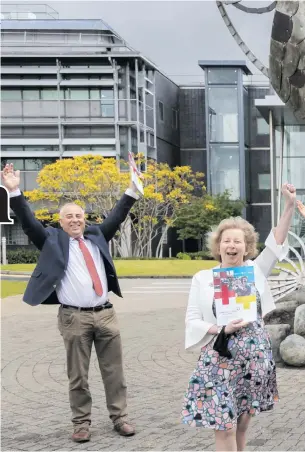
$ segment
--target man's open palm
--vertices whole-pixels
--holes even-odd
[[[5,187],[10,191],[14,191],[15,190],[19,187],[20,181],[20,170],[14,171],[13,164],[7,164],[4,168],[1,175],[2,177],[2,182]]]

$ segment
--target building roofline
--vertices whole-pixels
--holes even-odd
[[[209,67],[217,68],[217,67],[221,68],[223,67],[230,68],[228,67],[237,68],[241,68],[247,76],[248,75],[253,75],[246,63],[246,61],[242,60],[200,60],[199,59],[198,64],[203,70]]]
[[[151,69],[158,71],[159,73],[178,87],[179,85],[175,82],[164,72],[154,62],[132,47],[107,23],[101,19],[56,19],[16,20],[9,20],[5,19],[0,22],[3,32],[11,30],[15,31],[30,30],[48,31],[65,30],[71,30],[88,31],[86,32],[109,30],[116,36],[129,51],[130,52],[122,53],[95,54],[77,54],[73,55],[57,54],[46,55],[32,54],[14,54],[6,55],[2,53],[2,58],[15,58],[22,57],[33,58],[42,56],[46,57],[57,58],[63,57],[67,58],[88,57],[92,58],[104,56],[111,57],[120,58],[139,58]],[[87,25],[88,28],[80,28],[80,24]],[[4,46],[5,42],[1,45]]]

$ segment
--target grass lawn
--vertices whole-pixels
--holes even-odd
[[[35,267],[35,264],[10,264],[6,265],[1,265],[1,270],[5,270],[17,272],[19,271],[20,272],[26,271],[27,272],[32,272]]]
[[[203,261],[163,260],[115,260],[115,266],[119,277],[130,276],[191,276],[198,271],[202,269],[207,269],[213,267],[218,264],[214,261]],[[7,265],[2,265],[0,270],[8,270],[18,272],[26,271],[31,272],[35,268],[35,264],[9,264]]]
[[[6,281],[1,281],[1,299],[6,298],[6,297],[21,294],[23,294],[25,290],[27,283],[28,282],[22,281],[8,281],[4,280]]]
[[[205,260],[192,261],[184,260],[171,260],[162,259],[158,260],[115,260],[115,266],[119,277],[130,276],[192,276],[199,270],[212,268],[217,265],[217,262]],[[6,265],[1,265],[1,270],[5,270],[17,272],[32,272],[35,267],[35,264],[10,264]],[[291,265],[287,263],[280,263],[279,266],[291,269]]]
[[[116,260],[115,263],[116,270],[119,277],[138,276],[174,276],[178,277],[187,276],[192,276],[200,270],[212,268],[218,264],[214,261],[194,260],[195,261],[182,260],[161,260]],[[26,286],[26,282],[20,281],[2,281],[1,288],[1,299],[9,296],[23,293]],[[18,272],[26,271],[29,272],[33,271],[35,264],[8,264],[10,265],[1,266],[1,270],[8,270]],[[291,268],[290,264],[283,263],[279,265],[283,267]]]

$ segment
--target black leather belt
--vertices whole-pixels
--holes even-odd
[[[79,310],[80,311],[92,311],[97,312],[105,309],[109,309],[113,307],[113,305],[109,302],[107,301],[105,304],[93,307],[79,307],[68,305],[61,304],[63,308]]]

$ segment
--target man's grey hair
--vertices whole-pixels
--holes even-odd
[[[66,210],[67,207],[72,206],[76,206],[78,207],[85,213],[84,209],[79,205],[73,202],[67,202],[69,203],[65,203],[60,209],[59,213],[59,217],[62,218],[65,210]]]

